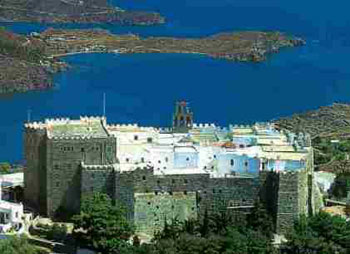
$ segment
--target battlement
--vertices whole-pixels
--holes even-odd
[[[81,165],[81,167],[86,170],[117,170],[119,169],[119,165],[117,164],[98,165],[89,165],[85,164],[82,160]]]
[[[31,123],[27,123],[24,125],[26,129],[37,130],[42,130],[47,128],[47,124],[42,122],[33,122]]]
[[[107,126],[108,128],[117,129],[123,129],[140,128],[137,123],[133,123],[135,124],[110,124]],[[141,128],[143,128],[142,126]]]
[[[194,123],[193,126],[193,128],[216,128],[216,125],[213,123]]]

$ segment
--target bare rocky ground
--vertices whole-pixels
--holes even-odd
[[[108,5],[107,0],[0,0],[0,19],[7,21],[24,21],[33,22],[56,23],[115,23],[123,25],[150,25],[165,23],[165,18],[158,13],[153,12],[135,11],[124,10]]]
[[[282,128],[297,132],[303,131],[308,133],[314,138],[318,136],[321,137],[326,137],[335,139],[340,138],[350,138],[350,104],[340,103],[334,103],[333,105],[321,107],[316,110],[311,110],[304,113],[299,114],[295,114],[290,117],[282,118],[276,121],[276,124]]]

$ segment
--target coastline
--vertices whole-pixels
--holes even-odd
[[[142,38],[133,34],[126,34],[116,35],[104,30],[95,30],[87,29],[83,30],[75,29],[68,30],[54,29],[48,29],[41,33],[33,33],[28,36],[21,36],[9,32],[5,32],[6,38],[11,41],[13,36],[15,38],[20,38],[21,43],[17,45],[15,41],[12,42],[22,51],[35,51],[39,50],[40,57],[34,61],[23,59],[19,63],[20,55],[12,59],[10,64],[7,63],[12,55],[3,55],[2,59],[10,58],[2,63],[8,76],[1,77],[0,89],[0,93],[9,93],[48,89],[52,87],[52,78],[55,73],[66,70],[68,65],[59,58],[70,55],[98,53],[116,53],[121,54],[158,53],[196,54],[206,56],[215,59],[224,59],[229,61],[258,63],[265,61],[270,54],[278,53],[281,48],[292,47],[296,47],[305,45],[305,41],[300,38],[285,35],[277,31],[270,32],[252,31],[244,31],[218,34],[201,38],[150,37]],[[21,66],[22,72],[18,72],[16,66]],[[24,64],[23,60],[27,60]]]
[[[305,40],[295,37],[289,37],[276,31],[271,32],[249,31],[218,34],[202,38],[194,38],[154,37],[149,37],[143,38],[133,34],[115,35],[111,34],[107,31],[85,30],[61,30],[49,29],[36,36],[47,43],[47,54],[53,57],[83,53],[106,53],[169,53],[198,54],[205,55],[212,58],[223,58],[230,61],[249,62],[261,62],[266,60],[269,54],[278,53],[281,48],[302,46],[306,44]]]

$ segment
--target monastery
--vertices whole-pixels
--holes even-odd
[[[195,124],[192,112],[184,101],[176,102],[172,128],[141,127],[136,124],[108,124],[105,117],[81,117],[77,120],[67,119],[47,119],[43,122],[34,122],[26,123],[24,136],[27,167],[24,176],[25,199],[27,204],[41,213],[50,217],[58,216],[61,212],[73,214],[79,212],[81,196],[95,192],[105,192],[113,199],[121,201],[127,208],[128,218],[135,224],[137,232],[151,235],[162,228],[165,219],[177,218],[181,220],[202,216],[206,212],[210,213],[227,212],[238,218],[249,213],[258,199],[266,205],[274,220],[276,232],[283,233],[291,228],[295,219],[302,214],[309,215],[317,212],[322,205],[322,199],[314,179],[313,166],[313,151],[309,135],[301,133],[297,134],[280,130],[270,123],[257,123],[251,126],[231,125],[225,128],[210,124]]]

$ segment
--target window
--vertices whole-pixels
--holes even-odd
[[[148,205],[151,205],[151,202],[148,202]]]
[[[233,166],[234,166],[234,160],[232,158],[230,161],[230,165]]]
[[[169,191],[169,195],[173,196],[171,195],[173,195],[172,191]]]
[[[213,189],[213,193],[215,193],[215,189]]]
[[[159,159],[158,161],[159,165],[161,162]]]
[[[138,140],[138,136],[136,134],[134,137],[135,142],[136,141]]]
[[[172,179],[172,183],[174,184],[175,183],[175,179]]]
[[[84,148],[81,148],[81,152],[84,152],[85,151]]]
[[[91,175],[91,178],[95,178],[95,176],[93,172]]]
[[[187,156],[186,161],[189,161],[191,159],[188,157]]]
[[[158,191],[155,191],[155,195],[158,195]]]
[[[157,185],[160,185],[160,180],[157,180]]]
[[[245,167],[248,167],[248,161],[247,161],[244,163]]]
[[[214,166],[211,166],[211,169],[214,169]]]
[[[59,165],[57,164],[55,164],[54,167],[55,170],[58,170],[59,169]]]
[[[56,187],[59,187],[60,186],[60,182],[56,182]]]
[[[265,162],[262,162],[262,170],[265,170]]]
[[[165,161],[168,162],[168,157],[167,158],[166,156]]]
[[[184,191],[184,195],[187,195],[187,191]]]
[[[142,156],[141,161],[143,164],[145,161],[145,160]]]
[[[147,138],[147,142],[150,143],[154,142],[153,141],[153,139],[151,138]]]
[[[16,218],[18,218],[18,212],[16,212],[15,215]]]
[[[212,156],[215,158],[213,159],[216,159],[216,155]]]
[[[188,182],[188,180],[186,179],[184,179],[184,183],[187,184]]]
[[[129,162],[129,158],[126,158],[126,162],[128,163]]]
[[[144,182],[146,180],[146,176],[143,176],[142,179]]]

